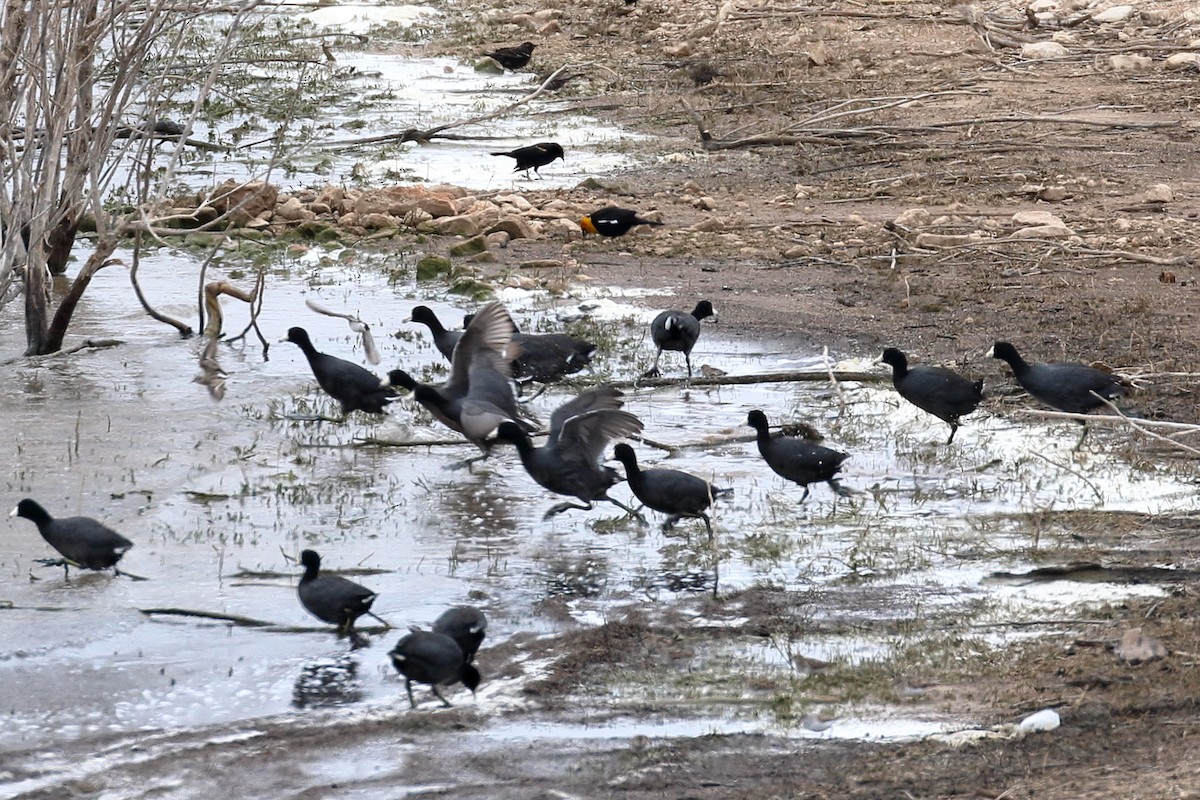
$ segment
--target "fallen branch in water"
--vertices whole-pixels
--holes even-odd
[[[697,387],[792,382],[843,382],[879,383],[890,379],[889,375],[882,373],[851,371],[798,371],[778,373],[765,373],[742,375],[727,375],[708,377],[696,377],[689,380],[682,378],[640,378],[629,381],[610,381],[605,384],[622,389],[656,388],[686,386]]]
[[[300,626],[290,626],[238,615],[179,608],[151,608],[137,610],[147,616],[177,616],[197,618],[229,623],[237,626],[254,628],[269,632],[302,633],[323,633],[336,630],[330,627]],[[355,627],[359,633],[382,633],[390,629],[384,626]]]

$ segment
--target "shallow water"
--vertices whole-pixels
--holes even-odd
[[[319,393],[297,347],[274,343],[265,362],[257,345],[220,348],[229,394],[218,404],[195,382],[198,341],[184,341],[137,310],[120,268],[102,271],[80,307],[75,335],[119,336],[121,347],[5,364],[0,409],[10,435],[0,442],[8,507],[28,494],[59,516],[81,513],[99,518],[137,543],[121,565],[145,583],[98,573],[71,576],[32,563],[52,554],[27,520],[6,519],[0,545],[4,631],[0,660],[7,723],[0,730],[0,751],[34,754],[72,740],[270,718],[301,721],[307,711],[292,708],[299,680],[324,681],[347,647],[325,632],[272,632],[178,617],[145,617],[136,608],[175,607],[250,616],[286,626],[313,626],[294,595],[295,555],[306,546],[322,551],[328,567],[380,570],[357,580],[381,593],[375,610],[397,627],[428,623],[449,604],[475,601],[490,614],[489,644],[521,631],[554,631],[561,625],[538,612],[540,601],[558,597],[578,623],[597,624],[617,604],[662,602],[713,589],[714,573],[701,524],[684,522],[670,535],[623,520],[614,506],[540,520],[555,499],[531,482],[507,448],[472,473],[444,469],[472,452],[468,446],[403,448],[364,445],[362,439],[453,438],[422,421],[405,399],[381,422],[356,414],[346,425],[292,420],[287,415],[335,410]],[[1156,587],[1047,584],[993,587],[979,582],[992,569],[1021,569],[1036,538],[1055,533],[1023,529],[1008,514],[1042,508],[1119,509],[1158,513],[1196,509],[1192,484],[1162,469],[1134,468],[1111,455],[1104,436],[1074,457],[1075,428],[976,415],[947,449],[945,427],[896,402],[886,384],[843,387],[847,406],[824,384],[766,384],[757,386],[630,391],[627,407],[645,421],[647,437],[673,446],[744,435],[746,410],[761,406],[772,421],[803,417],[852,454],[842,479],[857,495],[838,499],[823,484],[800,506],[798,489],[770,473],[749,442],[684,448],[673,458],[639,444],[641,460],[687,468],[737,492],[716,508],[722,592],[763,583],[824,591],[814,617],[879,616],[837,588],[868,583],[889,594],[896,617],[985,598],[1000,621],[1086,599],[1100,601]],[[320,349],[361,361],[361,351],[344,322],[310,313],[302,301],[362,312],[376,333],[384,363],[416,370],[441,363],[421,328],[404,322],[417,302],[428,302],[447,321],[465,311],[407,284],[390,285],[371,267],[317,266],[315,253],[272,272],[260,326],[272,341],[293,324],[306,325]],[[651,359],[642,327],[658,305],[691,305],[691,298],[644,296],[638,308],[615,290],[583,289],[565,300],[509,291],[503,297],[524,329],[594,310],[623,335],[617,351],[597,361],[600,373],[630,378]],[[822,359],[706,325],[695,360],[733,373],[818,368]],[[395,632],[352,657],[357,672],[307,705],[394,709],[404,694],[385,657]],[[165,252],[142,263],[144,289],[162,311],[193,316],[193,263]],[[806,655],[852,662],[886,653],[889,643],[815,637],[789,644]],[[0,318],[0,353],[20,353],[23,332],[12,313]],[[497,710],[519,688],[504,683],[481,692],[480,711]],[[558,387],[532,404],[542,419],[570,394]],[[241,330],[246,310],[226,300],[226,331]],[[679,723],[696,734],[721,721]],[[788,669],[782,659],[761,658],[764,669]],[[495,721],[497,735],[516,735],[511,724]],[[680,374],[682,363],[667,356],[667,374]],[[277,573],[279,577],[239,577],[240,571]],[[1070,472],[1028,455],[1035,449]],[[770,731],[770,718],[745,724]]]

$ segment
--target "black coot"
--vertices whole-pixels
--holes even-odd
[[[710,317],[716,318],[712,304],[707,300],[701,300],[690,313],[674,310],[662,311],[651,323],[651,336],[657,350],[653,366],[645,373],[645,377],[659,377],[659,361],[664,350],[684,352],[688,378],[692,377],[690,355],[700,335],[700,321]]]
[[[291,342],[299,346],[306,358],[320,387],[340,404],[344,416],[355,410],[376,414],[384,414],[387,404],[396,399],[395,390],[383,385],[378,377],[364,368],[345,360],[317,351],[305,329],[293,326],[281,341]]]
[[[432,628],[433,632],[443,634],[453,639],[460,648],[466,661],[472,663],[486,633],[487,623],[485,615],[477,609],[469,606],[455,606],[442,613],[435,621]]]
[[[463,333],[459,331],[447,330],[433,311],[427,306],[421,305],[412,309],[410,322],[424,324],[429,328],[433,342],[438,351],[449,361],[453,361],[453,351]]]
[[[338,635],[348,636],[356,647],[365,643],[354,627],[357,619],[364,615],[376,616],[369,610],[378,595],[365,587],[340,576],[320,574],[321,558],[317,552],[307,549],[302,551],[300,561],[305,570],[298,584],[298,596],[303,607],[316,618],[336,626]]]
[[[614,448],[614,457],[625,466],[627,483],[636,497],[646,506],[669,516],[662,528],[668,530],[682,517],[703,519],[710,536],[713,532],[710,518],[706,512],[714,498],[733,493],[732,489],[718,488],[698,477],[681,471],[661,468],[640,469],[635,452],[629,444],[621,443]]]
[[[801,503],[809,496],[809,484],[825,482],[837,493],[844,495],[849,493],[838,484],[834,477],[840,470],[843,463],[849,455],[799,438],[771,435],[766,417],[761,410],[752,410],[748,416],[748,424],[757,431],[757,446],[762,457],[777,474],[804,487]]]
[[[453,638],[441,633],[415,630],[400,639],[389,655],[397,671],[405,677],[405,685],[412,709],[417,707],[412,691],[412,682],[427,684],[446,708],[452,706],[440,692],[440,686],[448,686],[461,681],[473,694],[482,680],[476,667],[465,659],[462,651]]]
[[[959,419],[975,411],[983,396],[983,380],[971,381],[946,368],[931,366],[909,367],[906,355],[896,348],[887,348],[882,352],[881,361],[892,366],[894,387],[903,398],[917,407],[949,424],[951,431],[947,444],[952,442],[959,426]]]
[[[582,506],[567,502],[554,506],[544,515],[544,519],[570,509],[591,510],[595,501],[604,500],[615,504],[633,516],[638,516],[632,509],[607,495],[607,490],[621,479],[616,471],[600,464],[610,440],[639,434],[643,425],[635,416],[619,409],[623,403],[621,392],[613,387],[601,386],[584,392],[552,413],[547,444],[535,448],[526,432],[511,422],[502,423],[496,435],[515,444],[523,464],[530,476],[541,486],[555,493],[576,497],[587,505]]]
[[[1113,400],[1125,393],[1127,389],[1116,376],[1102,370],[1077,362],[1029,363],[1024,360],[1013,345],[1007,342],[996,341],[988,354],[1009,364],[1018,383],[1032,396],[1043,403],[1063,412],[1085,414],[1104,405],[1103,400]],[[1086,422],[1081,422],[1084,430],[1075,448],[1081,446],[1088,432]]]
[[[133,545],[129,540],[94,519],[80,516],[55,519],[37,502],[28,498],[20,501],[9,515],[22,517],[34,522],[43,538],[62,556],[62,560],[46,561],[48,565],[63,566],[65,575],[69,576],[69,568],[74,565],[77,569],[100,570],[112,568],[116,574],[121,574],[115,566]]]

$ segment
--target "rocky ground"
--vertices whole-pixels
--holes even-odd
[[[466,1],[433,52],[460,55],[528,39],[539,45],[530,69],[548,71],[568,63],[578,76],[557,94],[570,106],[649,135],[631,144],[641,168],[557,192],[528,188],[486,197],[435,189],[424,207],[405,194],[295,197],[287,224],[329,222],[362,232],[414,227],[429,234],[428,250],[467,277],[564,288],[575,279],[677,289],[680,307],[706,296],[718,307],[726,334],[791,336],[799,346],[827,345],[838,356],[872,356],[892,344],[917,360],[956,364],[994,386],[992,403],[1014,402],[1004,370],[983,355],[995,339],[1012,340],[1033,358],[1101,361],[1142,384],[1128,406],[1143,416],[1197,423],[1200,370],[1196,259],[1200,254],[1200,161],[1197,157],[1200,7],[1188,2],[1096,3],[1046,0],[973,6],[899,1],[798,6],[751,0],[699,5],[672,0],[540,0],[534,5]],[[586,768],[566,778],[517,782],[524,795],[706,798],[826,797],[1200,798],[1200,760],[1196,756],[1200,601],[1193,580],[1180,580],[1165,599],[1134,602],[1099,611],[1091,628],[1048,631],[966,670],[952,657],[923,671],[930,688],[911,703],[970,713],[989,724],[1015,720],[1038,708],[1057,707],[1064,727],[1022,739],[987,739],[963,748],[932,741],[901,745],[839,743],[803,749],[753,737],[631,743],[620,750],[575,754]],[[1094,532],[1092,555],[1136,565],[1196,565],[1195,519],[1138,518]],[[579,639],[576,659],[566,659],[548,687],[600,685],[627,667],[612,640]],[[616,240],[581,238],[573,219],[608,203],[638,209],[666,223]],[[1164,643],[1170,654],[1141,665],[1122,660],[1112,647],[1134,626]],[[640,657],[662,645],[663,627],[634,618],[589,635],[636,639]]]

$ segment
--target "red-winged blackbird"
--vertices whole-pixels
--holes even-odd
[[[527,65],[531,58],[535,45],[528,41],[514,47],[503,47],[484,54],[500,63],[504,68],[515,71]]]
[[[640,218],[635,211],[613,206],[608,206],[583,217],[579,222],[584,232],[610,237],[616,237],[621,236],[637,225],[646,225],[659,226],[663,223]]]
[[[545,142],[519,148],[506,152],[492,152],[491,156],[507,156],[515,159],[516,163],[513,171],[524,171],[527,179],[530,168],[540,177],[539,167],[548,165],[557,159],[565,159],[564,152],[562,146],[553,142]]]

